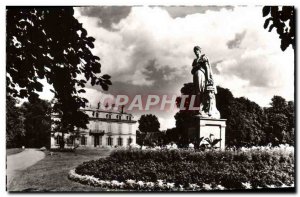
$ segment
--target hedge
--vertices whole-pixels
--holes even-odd
[[[125,182],[129,180],[148,182],[155,182],[161,180],[167,183],[174,183],[176,187],[182,186],[187,188],[191,184],[203,185],[203,183],[209,184],[213,187],[220,185],[229,189],[241,189],[245,188],[245,183],[249,183],[252,188],[265,188],[270,186],[277,187],[284,185],[291,186],[294,182],[294,151],[284,148],[257,148],[255,149],[233,151],[212,151],[198,152],[187,150],[115,150],[109,157],[97,160],[86,162],[76,168],[75,172],[80,175],[88,175],[103,180],[116,180],[120,182]]]

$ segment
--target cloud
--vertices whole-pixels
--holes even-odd
[[[236,34],[234,39],[233,40],[229,40],[227,43],[227,45],[229,49],[238,48],[240,47],[241,43],[244,38],[246,34],[246,31],[242,31],[244,32],[238,33]]]
[[[171,128],[175,127],[175,123],[173,119],[174,118],[163,118],[159,117],[158,119],[160,123],[160,130],[168,130],[166,129]]]
[[[93,17],[95,17],[99,19],[97,24],[100,26],[101,26],[108,29],[112,29],[112,25],[115,23],[117,23],[122,19],[127,17],[131,10],[131,7],[127,6],[105,6],[101,7],[82,7],[78,9],[80,9],[80,13],[84,16]]]
[[[293,70],[294,72],[293,63],[293,55],[288,52],[285,54],[279,55],[279,53],[273,53],[265,49],[258,48],[257,50],[247,50],[240,56],[233,59],[229,59],[216,64],[216,69],[218,72],[220,77],[231,76],[239,77],[241,79],[249,81],[249,86],[257,87],[274,88],[280,88],[284,89],[289,86],[293,87]],[[287,97],[291,98],[292,94]],[[230,84],[226,86],[230,88]]]
[[[191,64],[194,58],[193,49],[194,45],[200,45],[211,63],[217,85],[230,89],[236,97],[244,96],[256,102],[262,106],[267,106],[273,95],[280,95],[289,100],[294,100],[294,51],[290,48],[283,53],[280,49],[280,41],[276,32],[269,32],[263,28],[264,19],[261,15],[261,7],[254,7],[214,8],[204,7],[131,7],[129,13],[125,12],[119,15],[114,12],[109,12],[104,16],[97,15],[98,11],[88,13],[82,13],[82,9],[76,9],[77,17],[91,36],[96,38],[94,53],[101,57],[102,73],[111,74],[113,84],[107,93],[113,95],[125,93],[130,95],[139,94],[179,94],[183,84],[192,81]],[[156,113],[162,118],[173,120],[174,113]],[[105,17],[108,25],[98,25],[103,23]],[[100,92],[100,88],[95,88]]]
[[[87,92],[81,95],[89,100],[89,103],[87,105],[91,107],[97,107],[99,102],[103,104],[108,102],[111,104],[115,102],[113,102],[115,98],[114,95],[100,91],[94,88],[85,88],[86,91]],[[112,102],[109,102],[110,100]]]
[[[232,10],[235,8],[232,6],[192,6],[194,7],[188,6],[168,6],[166,7],[160,7],[162,8],[168,11],[168,12],[172,18],[183,17],[193,14],[200,13],[204,14],[205,13],[208,11],[220,11],[221,9],[225,9]]]

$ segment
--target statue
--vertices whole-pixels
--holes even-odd
[[[193,82],[195,86],[195,87],[197,102],[198,103],[200,108],[199,112],[199,116],[201,117],[218,119],[220,118],[220,114],[216,107],[216,103],[215,94],[217,94],[217,91],[215,83],[214,83],[212,70],[207,57],[206,58],[205,54],[201,54],[201,49],[198,45],[194,47],[194,52],[196,56],[196,59],[194,59],[192,66]]]

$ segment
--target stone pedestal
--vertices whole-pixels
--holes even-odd
[[[215,139],[223,139],[214,147],[218,147],[222,149],[225,149],[225,133],[226,123],[226,119],[213,119],[203,118],[199,117],[199,135],[198,135],[201,139],[201,137],[208,138],[210,137],[210,134],[213,134]]]

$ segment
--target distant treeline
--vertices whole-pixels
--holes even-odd
[[[38,99],[33,103],[25,102],[20,106],[15,106],[19,101],[9,95],[6,98],[6,148],[19,147],[23,146],[28,147],[39,148],[44,146],[49,148],[50,144],[51,118],[51,107],[50,103],[44,100]]]
[[[218,94],[216,95],[217,107],[221,114],[221,118],[227,119],[226,124],[226,145],[239,147],[242,146],[267,145],[270,143],[274,146],[280,144],[287,144],[294,145],[295,136],[294,133],[295,126],[294,113],[294,101],[287,101],[283,98],[279,96],[274,96],[270,102],[270,107],[262,108],[257,104],[243,97],[239,98],[234,98],[230,90],[218,87]],[[33,103],[25,102],[19,107],[16,106],[17,100],[11,96],[7,96],[6,113],[6,143],[7,147],[20,147],[24,145],[27,147],[40,147],[44,146],[49,147],[50,143],[51,117],[51,106],[49,102],[39,99]],[[156,117],[148,115],[139,121],[141,132],[137,132],[137,142],[140,144],[151,145],[154,143],[160,145],[174,142],[180,146],[186,146],[191,140],[188,129],[197,123],[194,117],[195,112],[191,111],[180,111],[175,115],[176,123],[176,127],[168,129],[164,132],[159,131],[159,123]],[[183,95],[192,94],[191,84],[185,84],[181,91]],[[146,125],[149,129],[144,133],[142,125]],[[176,101],[180,104],[180,96]],[[190,104],[187,99],[186,105]],[[147,124],[142,123],[147,122]]]
[[[254,102],[244,97],[239,98],[235,98],[229,89],[225,89],[221,87],[217,87],[218,94],[216,95],[217,107],[220,112],[222,119],[227,119],[226,124],[226,146],[235,146],[237,147],[246,146],[267,145],[271,143],[274,146],[281,144],[287,144],[294,145],[295,136],[294,133],[295,126],[294,113],[294,101],[287,101],[283,98],[279,96],[274,96],[270,101],[270,107],[263,108]],[[174,116],[176,121],[176,127],[165,130],[167,131],[144,135],[142,130],[138,135],[138,142],[150,145],[154,143],[159,145],[173,142],[182,147],[186,146],[190,143],[197,142],[197,139],[194,139],[189,136],[189,129],[197,125],[197,119],[194,118],[196,113],[195,111],[181,110]],[[181,90],[182,95],[193,95],[193,83],[186,83]],[[178,97],[176,102],[179,104],[182,98]],[[189,105],[189,97],[184,104]],[[143,143],[144,136],[145,138]]]

